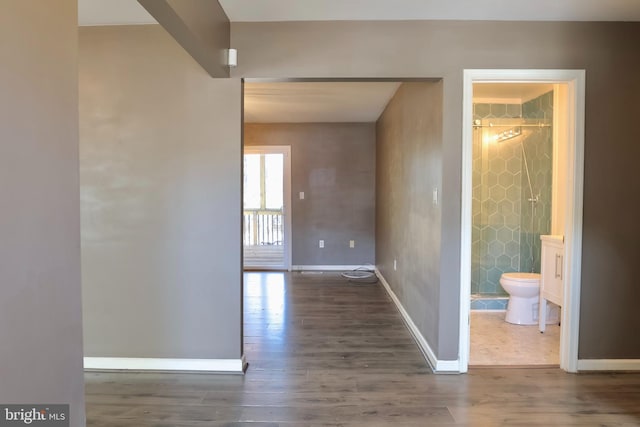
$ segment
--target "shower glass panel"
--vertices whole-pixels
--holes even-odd
[[[539,235],[549,233],[551,206],[552,135],[551,118],[542,117],[475,119],[474,124],[473,161],[472,276],[471,293],[482,296],[508,296],[498,282],[503,273],[516,271],[539,272],[540,258],[540,248]],[[523,107],[524,116],[526,103]]]

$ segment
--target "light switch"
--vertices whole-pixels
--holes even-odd
[[[305,198],[305,193],[303,192],[299,192],[299,199],[302,200]]]

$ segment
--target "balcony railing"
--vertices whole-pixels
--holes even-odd
[[[244,210],[243,221],[243,240],[244,246],[282,246],[284,239],[284,227],[282,211],[278,210]]]

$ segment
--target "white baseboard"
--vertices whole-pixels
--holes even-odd
[[[147,371],[184,371],[199,372],[220,373],[229,374],[227,373],[243,374],[246,363],[243,356],[241,359],[182,359],[160,358],[130,358],[108,357],[84,357],[84,370],[124,370]]]
[[[291,267],[293,271],[349,271],[354,270],[360,268],[369,268],[373,269],[375,267],[368,265],[295,265]]]
[[[438,360],[435,354],[424,337],[419,330],[391,288],[389,284],[378,269],[376,267],[375,273],[402,316],[404,321],[412,335],[426,359],[435,373],[460,373],[460,366],[458,360]]]
[[[577,366],[578,371],[636,371],[640,370],[640,359],[578,359]]]

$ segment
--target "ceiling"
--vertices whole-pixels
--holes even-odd
[[[589,21],[640,21],[640,0],[538,0],[532,1],[490,0],[218,0],[232,22],[259,21],[364,20],[464,20]],[[376,120],[398,87],[399,83],[366,82],[288,83],[247,83],[245,87],[245,117],[248,122],[371,122]],[[78,17],[80,25],[149,24],[157,21],[135,0],[78,0]],[[480,101],[501,99],[505,102],[522,102],[533,98],[551,89],[536,85],[483,84],[474,86],[474,97]]]
[[[383,111],[389,101],[395,93],[400,84],[396,82],[279,82],[277,83],[245,83],[244,114],[245,122],[252,123],[294,123],[317,122],[375,122]]]
[[[78,19],[79,25],[91,26],[96,25],[124,25],[143,24],[158,23],[136,0],[78,0]]]
[[[399,87],[400,82],[272,82],[266,83],[246,82],[245,87],[244,110],[245,123],[295,123],[362,122],[375,122]],[[475,83],[473,98],[474,102],[497,103],[515,103],[520,104],[553,90],[553,84],[529,83]]]
[[[339,20],[509,20],[544,21],[640,21],[640,0],[488,0],[219,0],[231,22],[258,21],[306,21]],[[145,24],[157,22],[134,0],[78,0],[79,25]]]
[[[564,20],[581,21],[603,20],[608,21],[640,21],[640,1],[636,0],[447,0],[219,0],[231,21],[290,21],[335,20],[501,20],[560,21]]]
[[[552,84],[530,83],[475,83],[473,86],[473,98],[474,102],[485,103],[492,103],[497,101],[505,103],[522,103],[528,101],[554,89]]]

